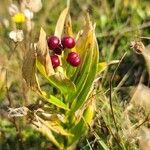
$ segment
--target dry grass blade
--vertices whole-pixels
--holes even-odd
[[[26,54],[25,59],[23,60],[22,75],[26,82],[28,87],[30,87],[34,90],[36,90],[40,91],[40,88],[37,81],[36,72],[36,53],[34,49],[32,47],[31,50],[30,48]]]
[[[46,72],[48,75],[49,76],[54,74],[54,69],[53,69],[50,57],[48,48],[47,43],[45,30],[44,32],[43,28],[41,28],[40,33],[39,40],[37,44],[37,57],[42,64],[45,68]]]
[[[131,90],[131,93],[132,97],[131,102],[137,106],[141,106],[142,107],[147,111],[149,111],[150,103],[150,98],[149,100],[150,96],[150,88],[142,84],[140,84],[134,89],[136,90],[132,92]],[[132,94],[133,92],[133,96]]]
[[[64,9],[60,15],[55,28],[55,32],[54,35],[60,38],[61,38],[62,33],[64,28],[65,21],[68,13],[69,8],[68,7]]]
[[[60,142],[59,144],[57,140],[54,136],[53,133],[50,129],[48,124],[41,118],[39,117],[35,114],[34,113],[34,118],[35,116],[34,120],[32,120],[33,127],[37,130],[44,134],[44,135],[48,135],[47,136],[51,142],[55,144],[58,148],[59,149],[61,149],[62,146]]]

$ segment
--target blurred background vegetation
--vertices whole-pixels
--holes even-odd
[[[85,12],[89,12],[93,22],[96,22],[96,34],[99,46],[100,56],[100,62],[109,62],[120,59],[126,52],[126,56],[123,62],[118,69],[118,70],[112,83],[112,89],[117,91],[113,95],[113,104],[116,121],[118,125],[117,134],[113,121],[113,118],[111,114],[108,99],[108,92],[110,79],[117,65],[110,65],[100,78],[97,90],[97,107],[96,116],[94,120],[93,126],[90,130],[88,135],[82,139],[78,145],[78,149],[86,150],[87,149],[120,149],[120,145],[125,149],[133,150],[135,149],[139,149],[138,139],[134,138],[134,135],[127,136],[128,132],[125,127],[125,122],[124,114],[126,105],[129,103],[130,97],[127,91],[133,86],[137,85],[145,67],[144,59],[140,56],[131,51],[129,45],[132,40],[143,41],[144,45],[149,45],[150,29],[150,0],[71,0],[70,14],[71,13],[74,34],[76,35],[83,25],[83,17]],[[23,142],[24,149],[35,150],[53,149],[51,143],[39,133],[32,129],[30,125],[26,123],[24,119],[17,119],[18,132],[13,124],[14,120],[9,118],[6,112],[6,106],[8,106],[10,97],[14,100],[12,106],[17,107],[21,106],[25,104],[26,94],[25,96],[26,89],[24,89],[21,75],[22,55],[20,54],[22,50],[21,45],[15,49],[16,45],[10,40],[8,35],[10,31],[12,31],[14,26],[11,21],[11,17],[8,12],[8,8],[11,2],[19,5],[20,0],[0,0],[0,115],[0,149],[5,150],[12,150],[19,149],[19,144]],[[39,12],[34,14],[34,28],[31,35],[27,37],[33,42],[37,41],[39,32],[41,26],[45,29],[48,35],[53,34],[56,23],[60,13],[66,6],[66,0],[42,0],[43,6]],[[131,126],[139,122],[145,118],[146,112],[139,108],[131,112]],[[17,141],[17,134],[21,130],[22,137],[22,141]],[[31,94],[29,103],[34,102],[36,98]],[[147,72],[144,79],[144,83],[147,85]],[[118,138],[114,139],[112,132],[116,133]],[[25,25],[17,27],[25,30]],[[118,88],[119,83],[122,88]],[[6,73],[5,69],[9,70]]]

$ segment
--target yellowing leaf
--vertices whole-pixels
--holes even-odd
[[[0,90],[1,90],[5,83],[6,74],[6,70],[5,70],[0,67]]]
[[[47,75],[49,76],[54,74],[54,69],[53,69],[50,57],[48,48],[47,43],[45,30],[44,32],[43,28],[41,28],[40,33],[39,40],[37,44],[37,57],[41,63],[42,63],[45,68]]]
[[[67,100],[70,102],[72,99],[74,100],[71,107],[71,113],[76,111],[83,105],[87,98],[92,88],[94,79],[95,79],[96,74],[96,70],[98,61],[99,53],[97,44],[95,34],[94,26],[92,26],[88,16],[87,15],[86,21],[86,25],[84,29],[83,35],[80,37],[76,47],[78,52],[81,56],[82,63],[76,71],[76,73],[73,77],[73,79],[77,89],[75,93],[70,96],[69,96]],[[82,41],[83,39],[83,43]]]
[[[99,64],[98,62],[97,69],[97,74],[101,73],[102,72],[107,68],[108,64],[105,62],[100,62]]]
[[[81,107],[84,103],[88,97],[93,87],[93,82],[95,78],[96,74],[96,65],[98,62],[98,50],[96,45],[94,43],[94,47],[90,49],[92,50],[90,51],[93,51],[93,54],[88,53],[90,54],[87,55],[92,55],[92,59],[90,63],[89,61],[89,66],[88,70],[87,70],[83,73],[86,74],[87,72],[87,76],[82,86],[80,92],[79,90],[79,94],[77,98],[77,102],[76,99],[73,103],[72,107],[72,111],[75,111]],[[84,76],[81,77],[84,78]],[[82,75],[82,70],[81,73]],[[82,78],[81,80],[83,80]]]
[[[46,135],[50,141],[56,145],[59,149],[63,147],[62,146],[57,140],[52,132],[48,127],[44,120],[38,117],[38,120],[37,121],[33,121],[34,125],[33,127],[34,127],[40,132],[44,135]]]
[[[85,51],[84,49],[89,46],[89,43],[90,45],[92,38],[92,34],[90,33],[94,31],[91,30],[93,30],[93,26],[92,25],[88,14],[87,14],[85,19],[86,23],[85,25],[82,33],[79,37],[76,43],[76,47],[77,53],[79,53],[81,57],[84,57]]]
[[[55,31],[54,35],[60,38],[61,38],[61,36],[63,32],[65,22],[66,18],[66,17],[68,13],[69,8],[68,7],[64,9],[60,15],[56,25]]]
[[[68,131],[64,129],[61,125],[62,124],[58,124],[57,122],[46,121],[45,124],[46,122],[47,127],[51,128],[50,129],[58,134],[60,134],[66,136],[72,136],[72,134]]]
[[[67,15],[65,22],[64,29],[64,34],[68,35],[73,36],[72,26],[71,17],[70,15]]]
[[[99,74],[106,70],[108,66],[115,64],[117,64],[121,61],[119,60],[115,60],[111,61],[109,63],[105,62],[101,62],[97,64],[97,74]]]
[[[90,125],[94,116],[95,108],[95,99],[93,99],[89,104],[89,105],[84,112],[84,114],[83,114],[85,122],[89,125]]]
[[[64,51],[63,55],[64,54],[62,58],[62,65],[64,69],[65,71],[66,69],[66,74],[69,78],[73,76],[74,73],[77,68],[73,67],[69,64],[66,62],[66,59],[68,55],[68,53],[74,51],[72,52],[76,52],[76,44],[75,47],[71,49],[67,49],[67,51]],[[74,38],[75,38],[72,30],[72,24],[70,15],[67,15],[65,22],[64,29],[64,35],[68,35]]]

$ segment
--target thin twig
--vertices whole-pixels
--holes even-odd
[[[140,37],[138,38],[150,40],[150,37]]]
[[[114,114],[112,100],[112,82],[116,73],[116,72],[118,69],[122,61],[126,55],[128,53],[125,53],[122,57],[120,61],[113,74],[111,78],[110,82],[109,86],[110,84],[110,92],[109,99],[111,111],[113,119],[115,126],[115,127],[118,132],[118,129],[116,121]]]
[[[118,69],[121,63],[125,57],[127,53],[125,53],[122,57],[120,61],[113,74],[111,78],[110,82],[109,86],[110,84],[110,89],[109,100],[111,111],[111,112],[113,119],[114,124],[117,132],[118,132],[118,128],[115,117],[113,109],[112,98],[112,82],[116,73],[116,72]],[[119,146],[120,144],[120,143],[117,137],[117,142]]]
[[[141,127],[142,125],[148,121],[149,121],[149,114],[148,114],[142,123],[138,125],[135,129],[137,129]]]
[[[114,134],[110,128],[105,124],[107,128],[116,142],[121,149],[122,149],[122,145],[121,147],[119,140],[118,142],[118,139]]]

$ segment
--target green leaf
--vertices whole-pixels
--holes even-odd
[[[72,144],[78,140],[79,140],[80,137],[83,136],[83,133],[84,135],[87,130],[87,125],[86,125],[84,120],[82,117],[81,119],[78,124],[76,124],[71,130],[70,128],[70,133],[71,131],[72,135],[75,135],[73,137],[71,136],[68,137],[68,146],[72,145]]]
[[[58,72],[53,75],[52,74],[49,78],[46,73],[43,65],[37,60],[37,67],[39,71],[49,82],[51,84],[60,90],[65,96],[76,91],[76,88],[74,83],[64,75]]]
[[[68,106],[65,104],[60,100],[54,96],[52,95],[48,96],[50,97],[48,98],[45,93],[41,94],[39,94],[40,96],[48,102],[55,105],[56,106],[60,108],[62,108],[66,110],[69,110]]]
[[[76,93],[72,94],[69,98],[68,96],[67,102],[68,100],[69,102],[73,100],[78,97],[78,96],[84,87],[84,85],[86,82],[86,80],[90,71],[91,68],[90,67],[92,60],[93,59],[92,56],[93,51],[91,50],[93,45],[93,36],[91,23],[90,25],[88,20],[87,23],[84,29],[84,31],[87,31],[82,33],[84,34],[78,39],[76,46],[76,49],[78,53],[79,54],[81,59],[81,63],[79,67],[77,68],[76,72],[73,77],[72,75],[72,80],[73,80],[75,84],[77,89]]]
[[[97,43],[94,44],[96,44],[91,51],[93,51],[92,61],[90,67],[89,71],[88,76],[86,79],[86,83],[85,83],[83,88],[81,89],[83,89],[80,93],[77,99],[78,100],[73,101],[75,102],[73,103],[71,108],[74,112],[81,107],[88,97],[93,85],[93,82],[95,78],[96,74],[96,66],[98,62],[98,52]],[[82,72],[81,73],[82,75]]]
[[[98,141],[98,142],[102,147],[104,150],[108,150],[109,148],[108,147],[104,142],[104,140],[103,142],[100,138]]]
[[[81,117],[80,121],[71,129],[71,133],[75,136],[73,137],[69,137],[69,144],[71,144],[78,140],[79,140],[80,137],[84,135],[82,134],[85,134],[89,125],[90,125],[94,115],[95,103],[95,102],[93,99],[92,102],[91,101],[85,110],[84,109],[83,117]]]
[[[96,75],[96,71],[98,60],[99,55],[98,46],[96,40],[94,29],[95,27],[92,26],[90,21],[88,17],[87,18],[87,22],[85,30],[87,32],[83,32],[85,33],[81,38],[85,41],[82,43],[79,42],[79,44],[77,47],[80,49],[77,49],[81,55],[81,60],[83,61],[74,78],[74,83],[76,84],[77,92],[72,96],[68,98],[68,101],[75,99],[74,100],[71,106],[71,112],[69,113],[72,113],[78,110],[84,103],[89,95],[90,92],[93,85],[93,81],[94,81]],[[81,40],[80,37],[79,40]]]
[[[82,75],[78,76],[76,80],[77,81],[74,81],[76,85],[77,90],[76,91],[75,93],[69,96],[67,101],[69,102],[75,99],[78,99],[79,94],[80,94],[84,87],[84,85],[86,82],[86,80],[88,76],[89,70],[90,72],[90,68],[89,66],[91,65],[92,55],[88,55],[88,52],[92,49],[88,49],[86,53],[85,54],[85,58],[81,60],[83,60],[83,66],[82,68],[84,69],[81,69]]]
[[[86,54],[88,50],[90,51],[87,53],[91,53],[91,51],[89,49],[91,49],[91,47],[93,39],[93,33],[92,35],[93,29],[93,25],[92,27],[88,14],[86,17],[86,22],[85,26],[83,30],[83,31],[82,35],[81,33],[76,43],[76,50],[79,55],[81,59],[81,64],[77,70],[76,68],[76,71],[74,75],[73,77],[72,75],[72,79],[74,82],[77,78],[79,81],[79,78],[83,77],[81,76],[80,75],[82,71],[81,71],[83,67],[86,58],[85,55],[86,57],[85,53]]]

